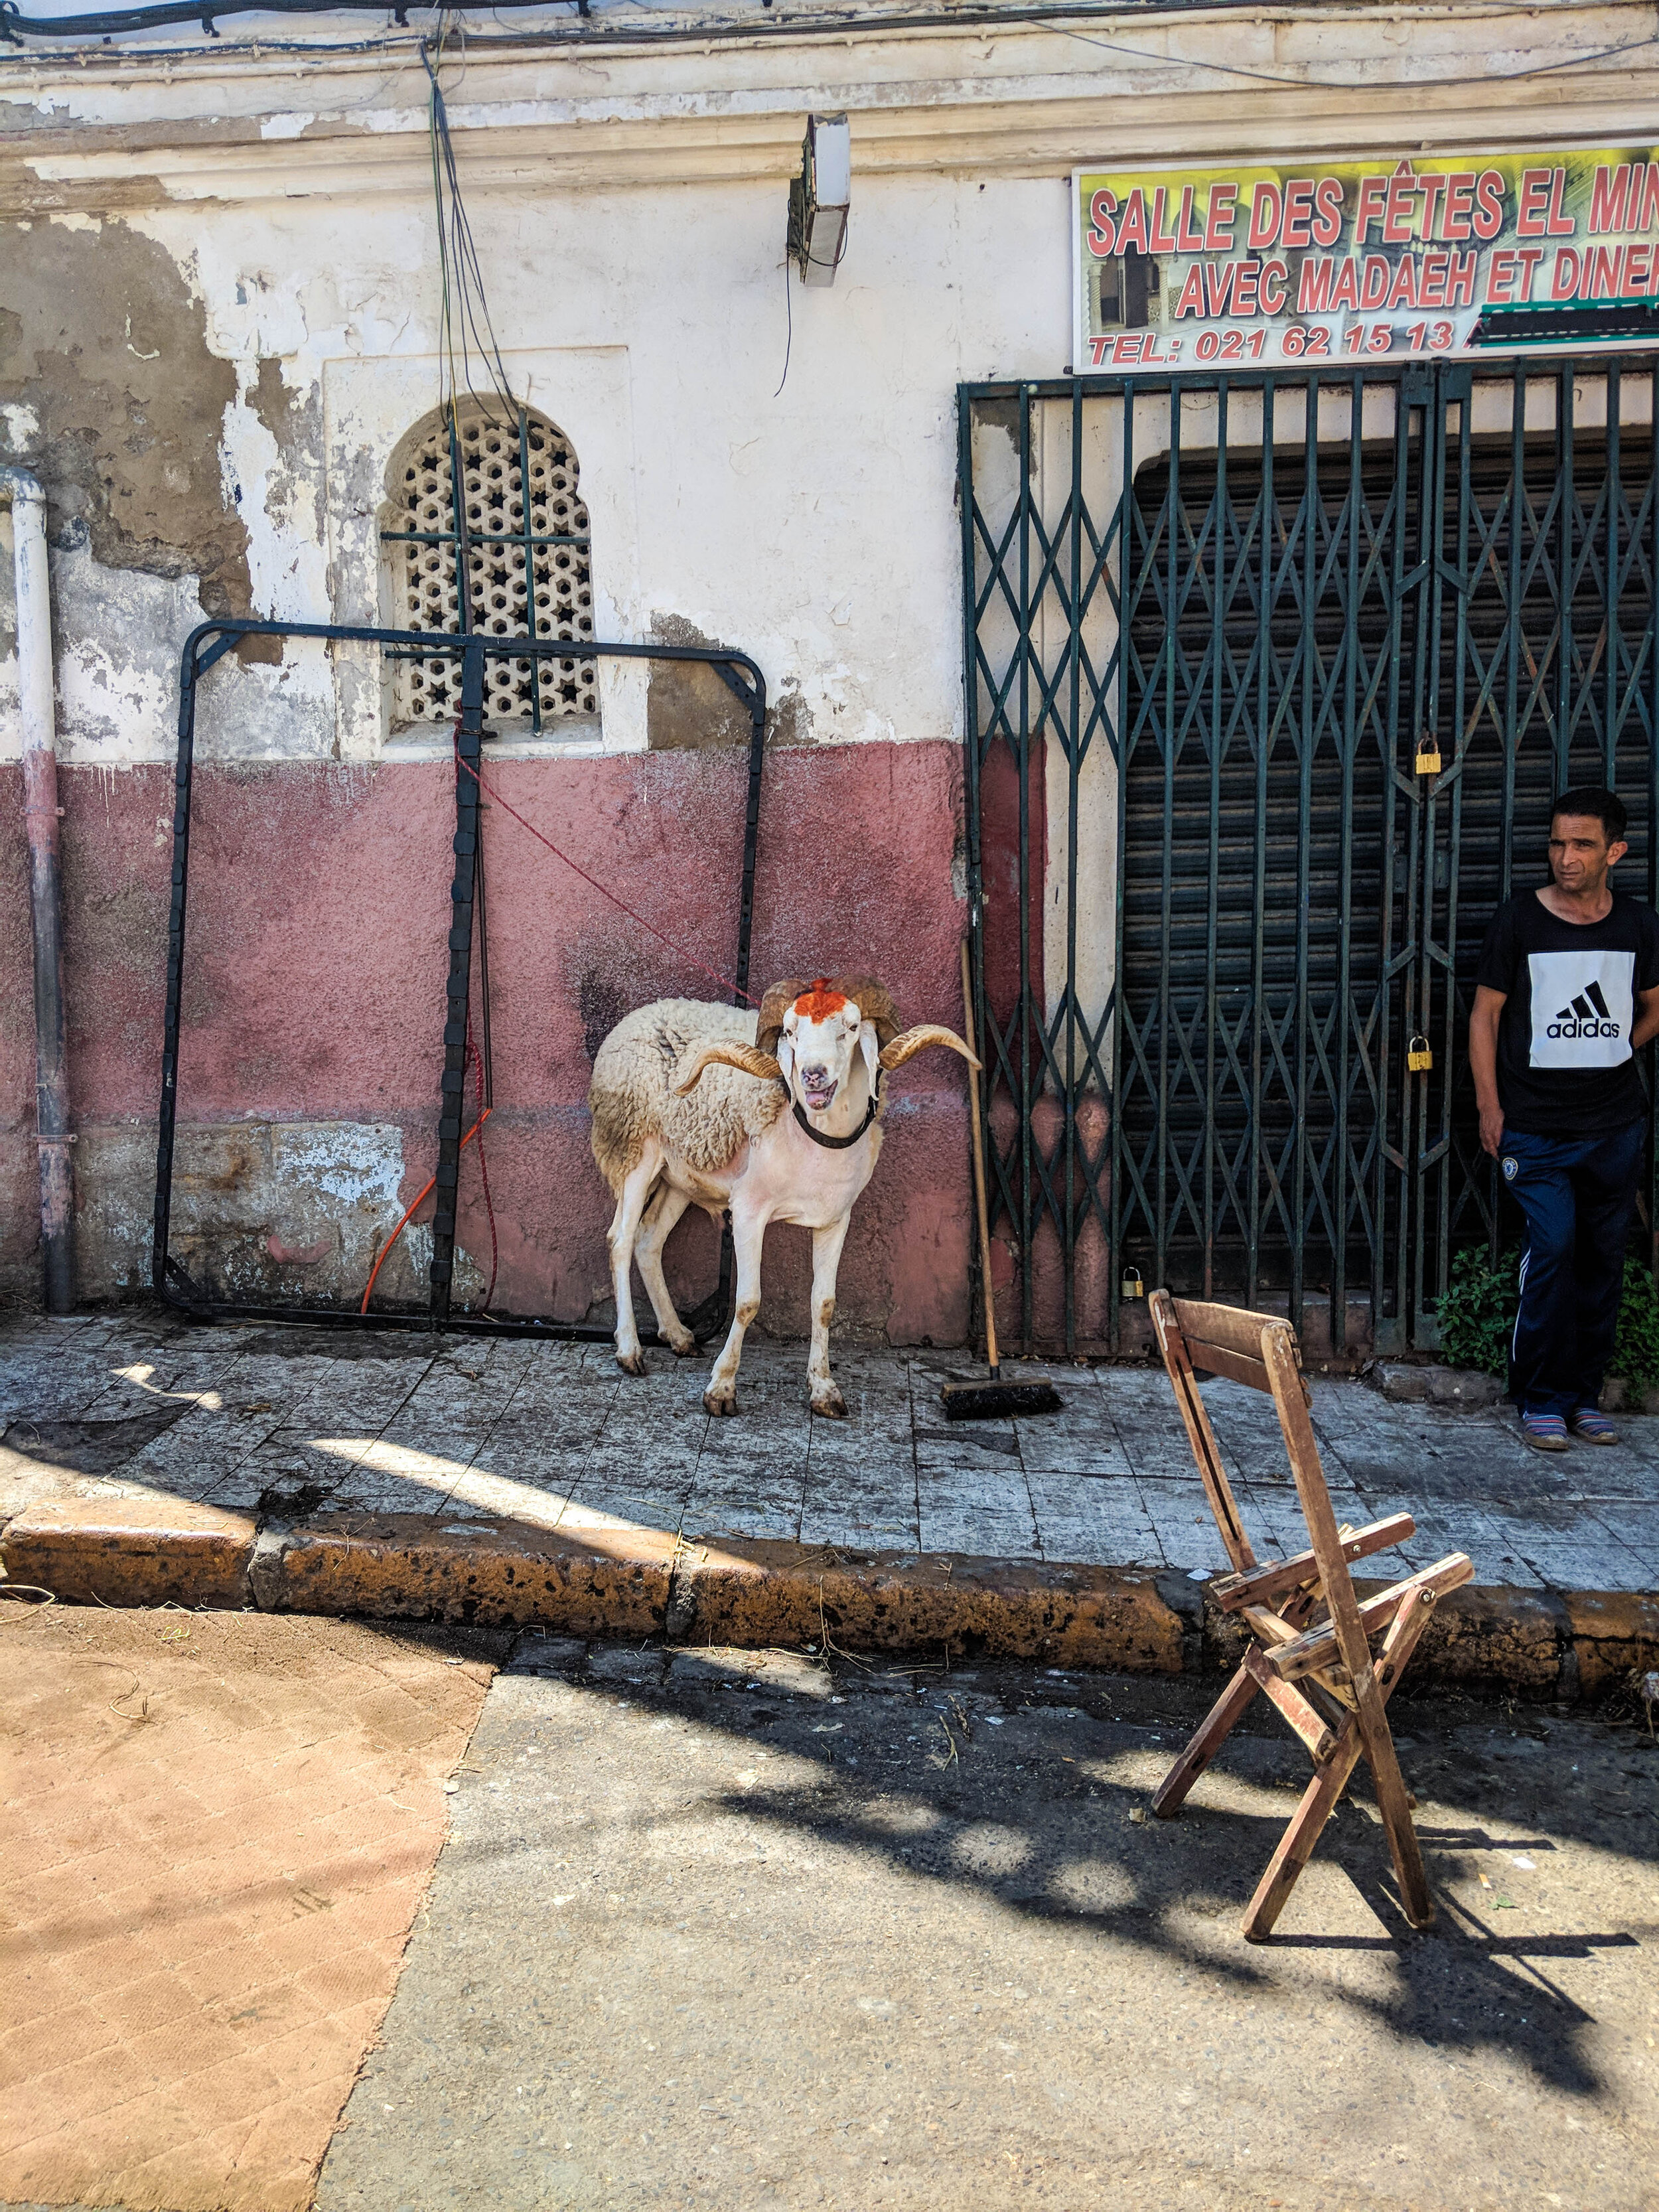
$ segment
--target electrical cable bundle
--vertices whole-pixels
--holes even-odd
[[[516,422],[519,412],[491,322],[479,259],[462,196],[447,108],[438,74],[451,28],[446,11],[434,41],[421,40],[420,56],[429,81],[429,128],[441,290],[440,344],[441,404],[453,428],[457,402],[463,393],[478,404],[490,420],[489,404],[471,385],[471,366],[476,352],[509,424]],[[465,31],[460,33],[465,59]]]
[[[492,407],[497,403],[507,422],[516,424],[520,415],[491,321],[478,254],[465,210],[439,73],[449,27],[446,15],[433,43],[422,39],[419,52],[429,82],[429,129],[441,281],[440,409],[446,423],[451,460],[459,628],[463,635],[472,631],[472,583],[459,410],[462,396],[473,402],[490,427],[499,427]],[[477,1076],[477,1117],[460,1140],[463,1152],[475,1139],[491,1244],[490,1274],[479,1312],[488,1313],[498,1271],[498,1243],[483,1129],[494,1108],[485,872],[481,823],[474,847],[473,891],[477,925],[472,935],[478,954],[479,1036],[474,1037],[469,981],[465,1054]],[[411,1203],[376,1258],[359,1310],[366,1315],[376,1278],[406,1224],[435,1186],[435,1176]],[[488,399],[471,382],[474,356],[482,362],[491,392]],[[531,489],[525,483],[520,495],[528,502]]]

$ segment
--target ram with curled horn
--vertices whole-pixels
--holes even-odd
[[[890,992],[872,977],[823,977],[774,983],[756,1014],[704,1001],[660,1000],[624,1018],[596,1054],[590,1092],[592,1152],[617,1201],[608,1239],[616,1304],[617,1363],[631,1375],[646,1371],[632,1306],[631,1266],[636,1260],[664,1340],[683,1357],[696,1348],[670,1297],[663,1270],[663,1243],[689,1205],[699,1205],[717,1221],[729,1207],[736,1261],[736,1304],[732,1325],[703,1396],[710,1413],[732,1414],[744,1334],[759,1310],[762,1242],[768,1224],[779,1220],[807,1228],[814,1241],[808,1395],[814,1413],[841,1417],[847,1406],[829,1370],[829,1341],[838,1267],[853,1206],[872,1176],[881,1147],[884,1077],[929,1046],[944,1046],[978,1066],[960,1036],[933,1023],[902,1030]]]

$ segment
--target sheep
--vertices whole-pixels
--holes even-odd
[[[978,1067],[965,1042],[948,1028],[926,1024],[900,1033],[890,994],[872,978],[823,978],[775,983],[757,1013],[696,1000],[659,1000],[623,1018],[595,1056],[590,1093],[592,1152],[617,1202],[608,1239],[616,1304],[616,1359],[630,1376],[646,1372],[633,1310],[629,1267],[636,1258],[663,1338],[678,1357],[691,1354],[696,1342],[673,1307],[663,1273],[662,1245],[689,1204],[700,1206],[717,1222],[729,1207],[736,1258],[736,1305],[731,1328],[702,1399],[711,1415],[737,1412],[736,1381],[745,1332],[759,1310],[762,1237],[769,1220],[788,1221],[811,1230],[814,1245],[808,1400],[814,1414],[843,1418],[847,1405],[829,1370],[829,1338],[838,1265],[853,1205],[871,1178],[882,1142],[881,1077],[930,1045],[947,1047]]]

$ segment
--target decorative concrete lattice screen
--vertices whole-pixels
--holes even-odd
[[[516,421],[474,404],[450,417],[437,413],[405,439],[392,463],[389,519],[383,537],[392,560],[393,623],[410,629],[458,633],[462,629],[457,576],[462,536],[457,532],[453,489],[457,473],[463,485],[471,629],[481,635],[519,636],[534,635],[575,641],[592,636],[588,511],[578,495],[579,462],[568,441],[551,422],[526,410]],[[486,718],[490,723],[597,714],[595,664],[572,659],[535,661],[491,658],[486,664]],[[395,663],[394,720],[449,720],[460,707],[459,661],[411,659]]]

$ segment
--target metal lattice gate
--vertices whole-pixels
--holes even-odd
[[[1659,356],[1628,356],[963,387],[958,404],[968,688],[966,755],[977,1028],[985,1047],[993,1235],[1012,1251],[1024,1343],[1068,1351],[1119,1344],[1126,1282],[1280,1307],[1334,1346],[1432,1345],[1434,1309],[1458,1246],[1514,1236],[1478,1137],[1465,1048],[1473,968],[1491,913],[1515,883],[1542,880],[1549,798],[1570,781],[1611,783],[1632,813],[1624,887],[1655,896],[1659,523],[1654,434]],[[1414,1038],[1433,1056],[1426,1073],[1407,1066]]]

